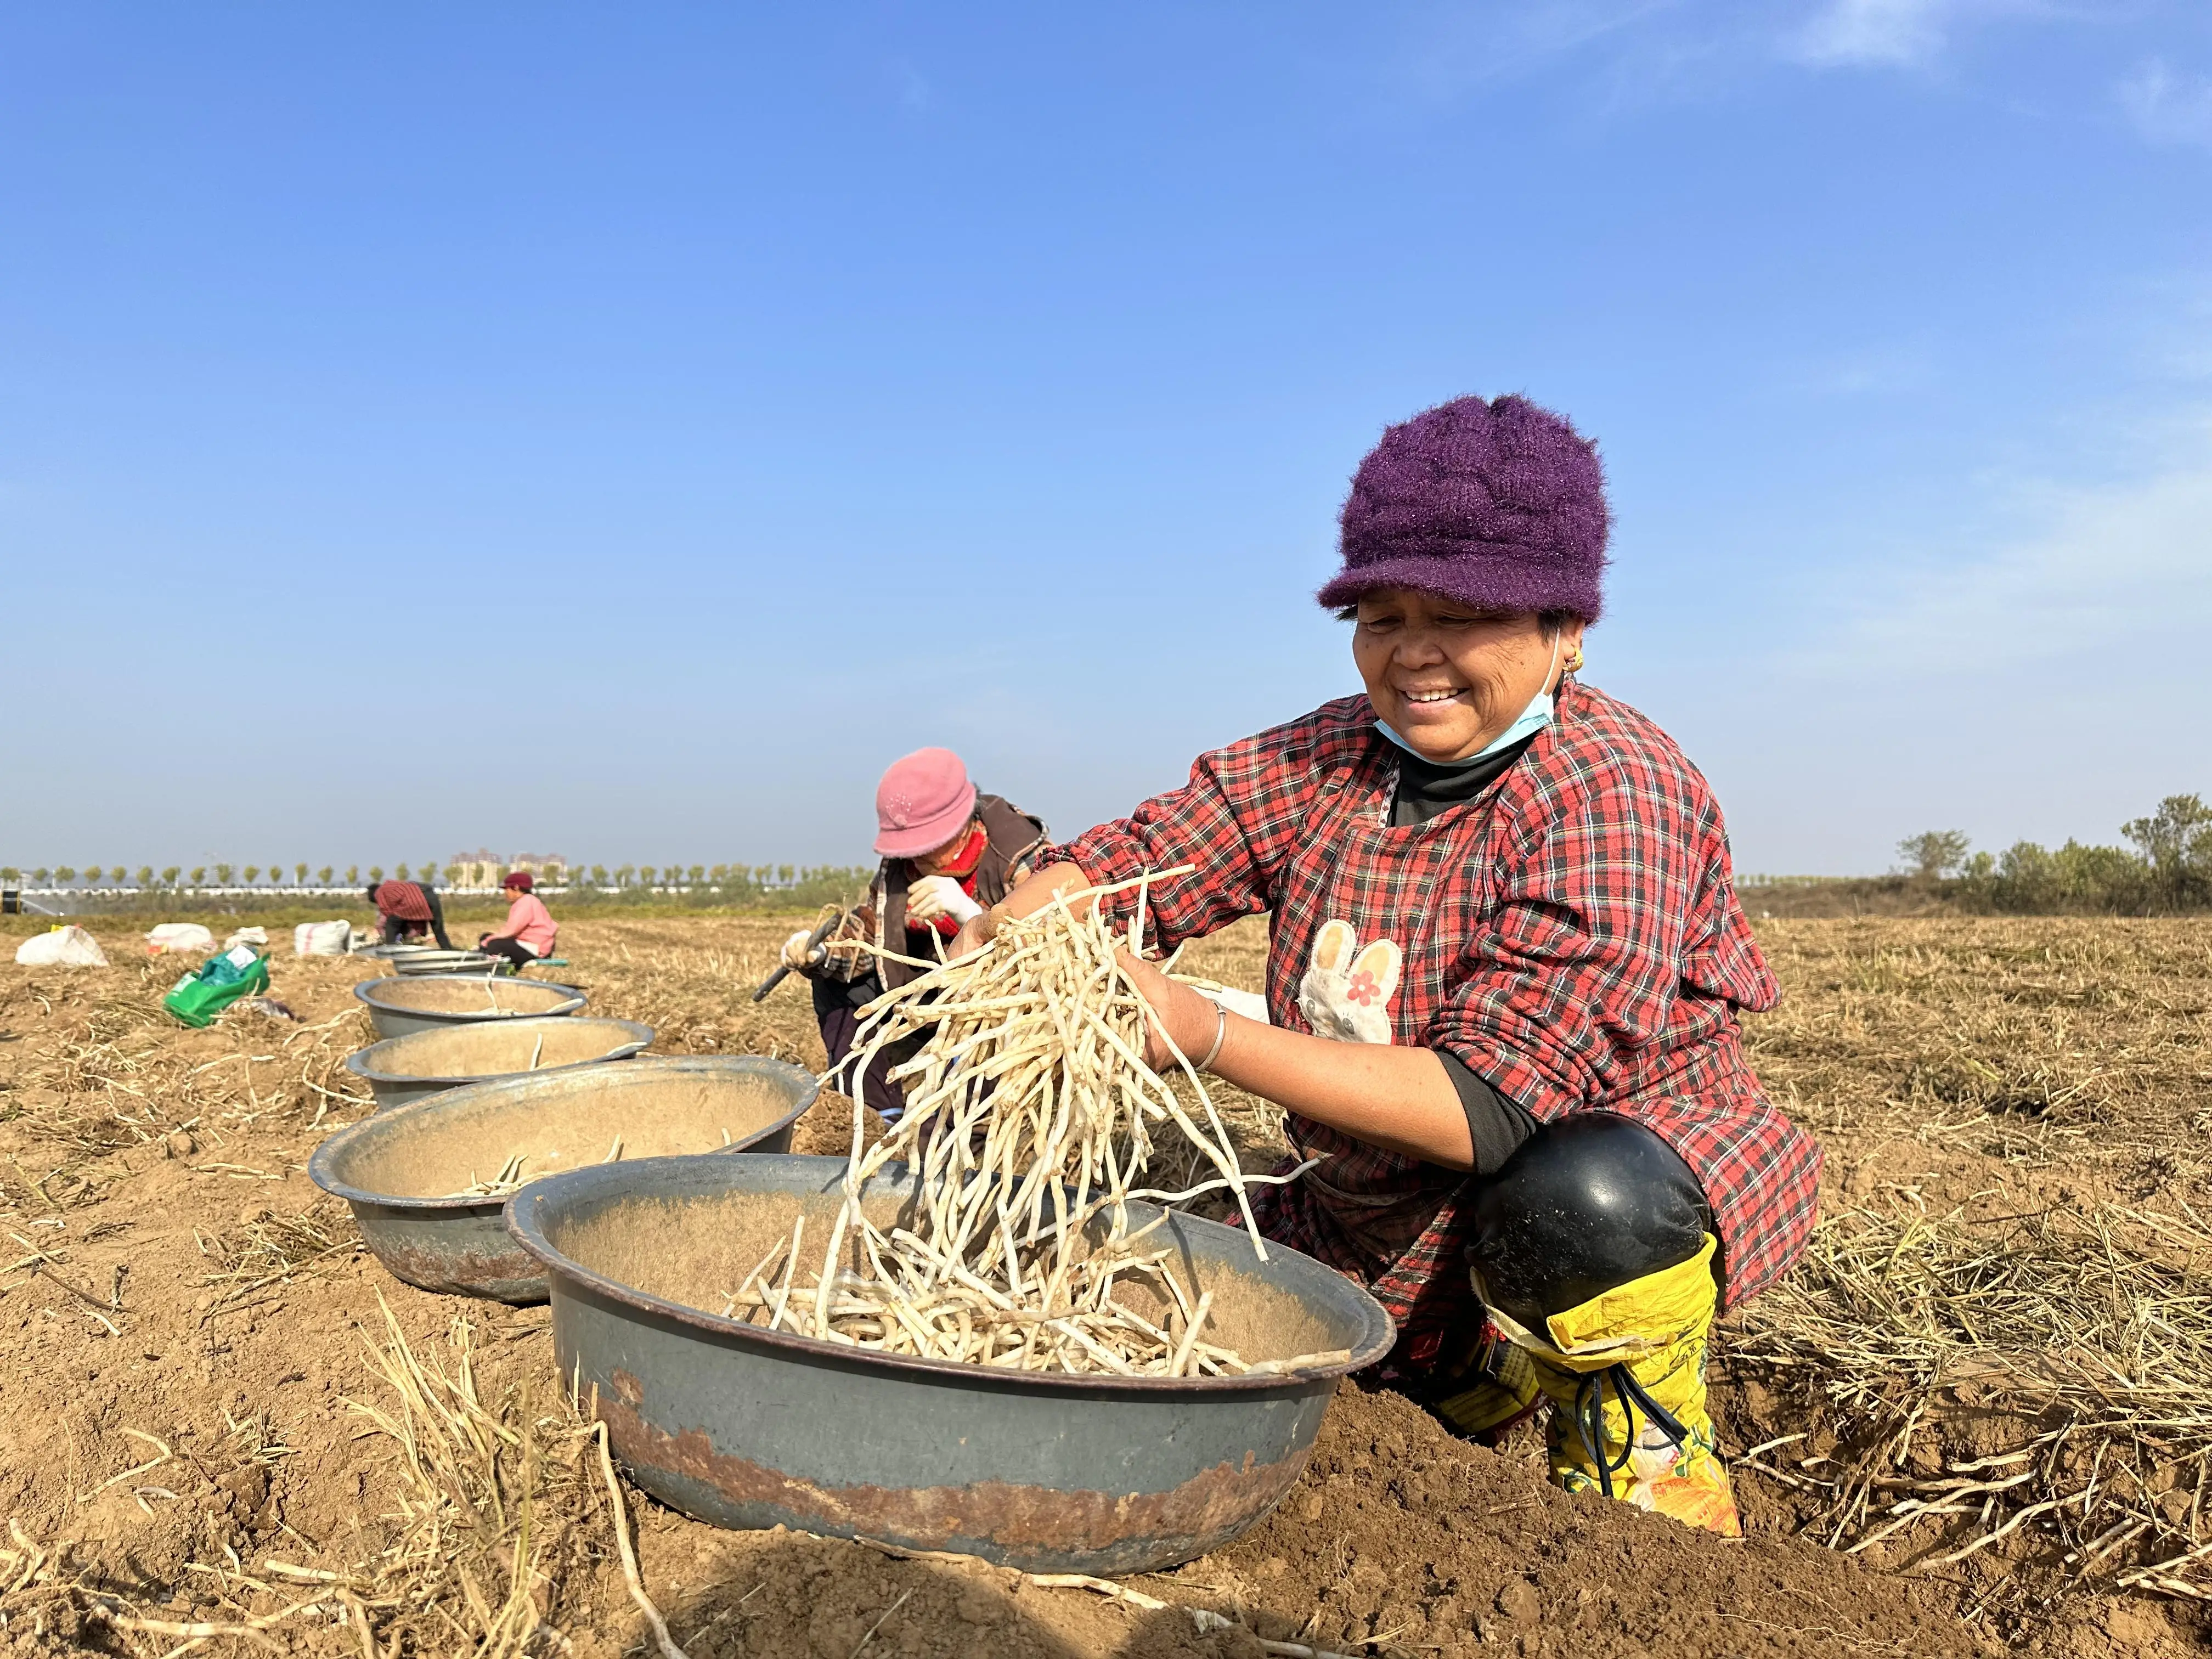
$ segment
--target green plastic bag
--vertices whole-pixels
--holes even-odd
[[[163,1006],[185,1024],[195,1027],[207,1027],[220,1012],[244,996],[266,992],[270,981],[265,957],[243,944],[207,960],[198,970],[183,977],[162,1000]]]

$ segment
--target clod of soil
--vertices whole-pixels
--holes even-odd
[[[1127,1587],[1166,1609],[1034,1584],[986,1565],[893,1561],[862,1547],[787,1534],[705,1535],[678,1522],[659,1540],[660,1568],[687,1588],[666,1611],[695,1659],[764,1654],[848,1656],[872,1628],[885,1654],[914,1659],[1116,1655],[1121,1659],[1261,1659],[1261,1639],[1304,1644],[1323,1651],[1470,1658],[1492,1652],[1590,1659],[1793,1659],[1813,1656],[1966,1656],[1989,1653],[1958,1620],[1944,1585],[1887,1578],[1802,1540],[1724,1542],[1607,1499],[1571,1497],[1547,1486],[1533,1465],[1455,1441],[1402,1397],[1346,1388],[1331,1407],[1307,1473],[1274,1516],[1237,1543],[1174,1572],[1133,1578]],[[1193,1608],[1227,1618],[1233,1629],[1201,1631]]]
[[[1260,1635],[1341,1647],[1390,1639],[1414,1650],[1433,1642],[1449,1652],[1473,1641],[1589,1659],[1641,1659],[1641,1656],[1845,1654],[1888,1650],[1936,1656],[1981,1650],[1959,1622],[1947,1587],[1881,1576],[1802,1539],[1755,1538],[1732,1545],[1602,1497],[1566,1494],[1542,1482],[1540,1460],[1511,1458],[1456,1440],[1402,1396],[1346,1387],[1331,1407],[1302,1487],[1260,1528],[1176,1577],[1211,1580],[1225,1568],[1250,1587],[1245,1600],[1300,1612],[1248,1615]]]

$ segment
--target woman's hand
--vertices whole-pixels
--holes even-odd
[[[946,949],[946,960],[951,961],[961,960],[979,951],[990,942],[995,933],[995,921],[990,910],[985,909],[974,917],[963,922]]]
[[[1217,1034],[1224,1039],[1208,1071],[1222,1081],[1374,1145],[1459,1170],[1472,1167],[1473,1136],[1452,1079],[1436,1054],[1425,1048],[1385,1043],[1339,1042],[1221,1013],[1211,1000],[1125,951],[1118,960],[1148,1006],[1144,1059],[1158,1072],[1180,1071],[1167,1038],[1194,1066],[1213,1050]],[[947,954],[953,959],[972,954],[991,941],[1002,918],[1026,916],[1052,902],[1060,891],[1094,884],[1079,867],[1064,863],[1041,870],[1017,885],[1000,903],[963,926]]]
[[[947,876],[927,876],[910,884],[907,894],[907,914],[910,923],[926,923],[946,915],[962,927],[981,915],[981,908],[963,890],[957,881]]]
[[[1222,1014],[1214,1003],[1193,988],[1169,978],[1158,967],[1124,950],[1115,953],[1119,963],[1148,1006],[1144,1059],[1158,1073],[1180,1069],[1176,1048],[1194,1065],[1207,1057],[1222,1027]],[[1173,1037],[1175,1048],[1170,1048],[1167,1037]]]
[[[1117,958],[1148,1006],[1145,1060],[1164,1076],[1181,1072],[1167,1036],[1194,1067],[1211,1055],[1211,1076],[1364,1141],[1457,1170],[1472,1167],[1473,1135],[1457,1091],[1435,1052],[1423,1048],[1337,1041],[1275,1027],[1221,1011],[1211,999],[1124,951]]]

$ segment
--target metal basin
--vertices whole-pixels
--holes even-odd
[[[652,1027],[634,1022],[597,1018],[554,1017],[453,1026],[382,1040],[347,1056],[346,1067],[369,1085],[380,1111],[458,1087],[629,1057],[647,1047],[654,1036]]]
[[[406,976],[488,973],[507,970],[511,966],[505,957],[478,951],[429,948],[396,952],[388,958],[397,975]]]
[[[531,1017],[555,1017],[575,1013],[586,1005],[585,993],[574,987],[488,974],[377,978],[356,984],[353,994],[366,1006],[380,1039],[429,1030]]]
[[[1347,1278],[1276,1245],[1261,1264],[1243,1232],[1181,1214],[1167,1220],[1188,1284],[1214,1292],[1212,1328],[1249,1361],[1349,1349],[1349,1359],[1254,1378],[1070,1377],[883,1355],[759,1328],[709,1312],[803,1212],[811,1238],[824,1237],[839,1203],[845,1159],[780,1157],[660,1159],[574,1170],[528,1185],[510,1201],[507,1225],[550,1279],[557,1371],[593,1396],[616,1450],[646,1491],[690,1516],[733,1528],[776,1526],[973,1554],[1025,1571],[1121,1574],[1162,1569],[1218,1547],[1265,1516],[1302,1472],[1323,1413],[1343,1374],[1380,1359],[1395,1335],[1388,1314]],[[897,1165],[872,1183],[868,1197],[888,1218],[912,1201],[912,1176]]]
[[[756,1056],[641,1057],[616,1066],[587,1066],[456,1089],[376,1115],[325,1139],[311,1157],[309,1176],[322,1188],[347,1201],[371,1249],[394,1276],[426,1290],[522,1303],[544,1301],[549,1291],[542,1268],[511,1238],[501,1221],[506,1198],[453,1195],[478,1179],[489,1179],[514,1154],[526,1158],[524,1174],[549,1173],[604,1158],[620,1135],[623,1158],[687,1153],[787,1152],[795,1121],[814,1101],[819,1087],[811,1074],[787,1062]]]

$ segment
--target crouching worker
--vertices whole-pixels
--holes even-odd
[[[836,1087],[894,1121],[903,1109],[902,1089],[887,1077],[890,1070],[919,1050],[927,1036],[919,1033],[883,1051],[856,1080],[848,1065],[865,1004],[927,970],[851,947],[856,940],[924,963],[937,961],[961,928],[1030,872],[1031,856],[1047,836],[1043,823],[998,796],[978,793],[957,755],[943,748],[925,748],[896,761],[881,778],[875,799],[879,828],[872,848],[883,859],[866,900],[854,910],[818,964],[807,961],[808,931],[793,933],[783,947],[782,962],[812,980],[814,1007]]]
[[[453,949],[446,931],[440,899],[434,888],[414,881],[385,880],[367,890],[368,898],[379,912],[380,941],[386,945],[421,941],[427,934],[434,936],[440,949]]]
[[[1255,1199],[1262,1231],[1366,1284],[1401,1332],[1379,1373],[1467,1437],[1487,1437],[1547,1401],[1552,1477],[1731,1536],[1741,1528],[1707,1407],[1705,1362],[1713,1318],[1770,1286],[1802,1253],[1814,1218],[1819,1148],[1767,1100],[1742,1053],[1738,1012],[1772,1008],[1779,993],[1735,897],[1721,812],[1703,776],[1654,721],[1578,678],[1585,626],[1598,617],[1608,515],[1595,450],[1559,417],[1513,398],[1458,399],[1390,429],[1358,470],[1341,516],[1341,570],[1317,598],[1352,623],[1351,657],[1365,689],[1197,760],[1185,787],[1036,856],[1039,871],[964,932],[962,951],[1066,890],[1190,866],[1149,887],[1150,945],[1164,951],[1255,912],[1271,914],[1270,1026],[1251,1022],[1125,957],[1154,1017],[1149,1059],[1164,1066],[1172,1041],[1202,1069],[1285,1108],[1294,1159],[1319,1165]],[[1130,919],[1133,893],[1104,900],[1117,927]]]
[[[503,878],[502,890],[511,896],[510,913],[499,932],[481,936],[478,949],[503,957],[520,969],[552,954],[558,930],[544,903],[534,895],[534,878],[528,871],[515,871]]]

